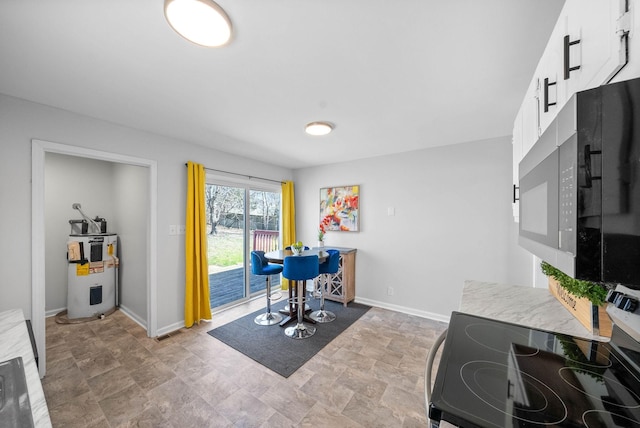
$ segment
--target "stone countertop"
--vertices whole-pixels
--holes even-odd
[[[509,322],[535,328],[557,332],[588,339],[603,341],[609,341],[610,338],[593,334],[586,328],[552,296],[548,289],[474,281],[465,281],[462,298],[459,311],[492,319]]]
[[[4,361],[19,357],[23,357],[24,368],[32,414],[35,427],[41,427],[46,428],[52,426],[47,406],[29,336],[23,313],[21,309],[16,309],[0,312],[0,361]]]

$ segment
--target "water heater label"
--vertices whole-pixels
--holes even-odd
[[[91,262],[89,263],[90,271],[89,269],[90,274],[100,273],[104,272],[104,265],[103,261],[99,261],[95,262]]]
[[[89,275],[89,264],[87,263],[83,264],[76,264],[76,275],[79,276],[84,276]]]

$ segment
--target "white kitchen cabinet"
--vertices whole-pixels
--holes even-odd
[[[540,129],[540,95],[539,81],[535,79],[531,81],[531,82],[527,91],[521,108],[522,112],[522,145],[521,156],[519,160],[524,156],[537,140],[541,134]]]
[[[514,123],[512,142],[513,160],[521,158],[522,144],[522,109],[520,109]],[[519,222],[519,191],[518,187],[519,177],[519,172],[518,163],[513,162],[513,198],[512,205],[514,221]]]
[[[631,18],[635,8],[640,8],[640,0],[617,0],[566,0],[547,45],[525,94],[522,104],[514,123],[514,137],[513,166],[514,184],[518,185],[518,164],[554,119],[558,112],[571,97],[576,92],[596,87],[608,83],[625,64],[627,59],[640,54],[639,41],[632,38],[640,29],[640,20]],[[517,222],[517,204],[514,204],[514,218]]]
[[[565,102],[573,94],[579,91],[593,88],[609,82],[612,78],[626,63],[626,54],[627,44],[623,34],[630,32],[631,27],[630,12],[626,12],[625,0],[582,0],[568,2],[563,10],[566,20],[566,32],[561,41],[564,49],[564,38],[567,34],[572,42],[580,41],[569,48],[569,65],[580,68],[570,72],[563,89]]]
[[[553,120],[557,113],[574,93],[608,83],[626,62],[627,38],[623,36],[630,31],[631,20],[630,13],[625,11],[625,0],[567,0],[564,6],[537,67],[528,90],[523,101],[524,110],[534,107],[531,100],[531,87],[537,87],[537,115],[523,113],[523,156]],[[565,73],[566,63],[571,71]],[[527,129],[536,129],[534,134]],[[565,43],[569,44],[565,51]],[[530,141],[533,134],[534,140]]]
[[[558,88],[564,84],[561,80],[560,75],[560,69],[559,65],[562,61],[562,53],[557,42],[563,35],[562,14],[552,33],[543,55],[538,64],[534,78],[539,87],[538,92],[538,137],[545,131],[554,118],[559,106],[565,101],[558,97],[562,91]]]
[[[546,129],[569,98],[576,92],[596,87],[608,83],[611,79],[626,63],[626,39],[622,36],[629,31],[628,24],[631,22],[626,14],[624,0],[569,0],[565,4],[536,70],[534,79],[540,81],[540,103],[539,136]]]

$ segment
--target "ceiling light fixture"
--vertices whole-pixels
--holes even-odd
[[[319,121],[315,122],[308,123],[305,127],[305,132],[310,135],[316,136],[320,136],[329,134],[333,130],[334,126],[328,122]]]
[[[176,32],[186,39],[196,44],[207,47],[216,47],[224,45],[230,40],[231,34],[231,21],[223,9],[212,0],[165,0],[164,10],[165,16],[169,24]]]

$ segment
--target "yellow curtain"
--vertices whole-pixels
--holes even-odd
[[[188,179],[186,213],[185,254],[185,326],[189,327],[203,319],[211,319],[207,250],[207,238],[205,214],[205,173],[203,165],[197,164],[189,161],[187,165],[188,169]]]
[[[288,246],[297,241],[296,240],[295,217],[294,188],[294,183],[290,181],[282,182],[282,242],[284,247]],[[285,278],[283,278],[282,289],[288,289],[289,281]]]

